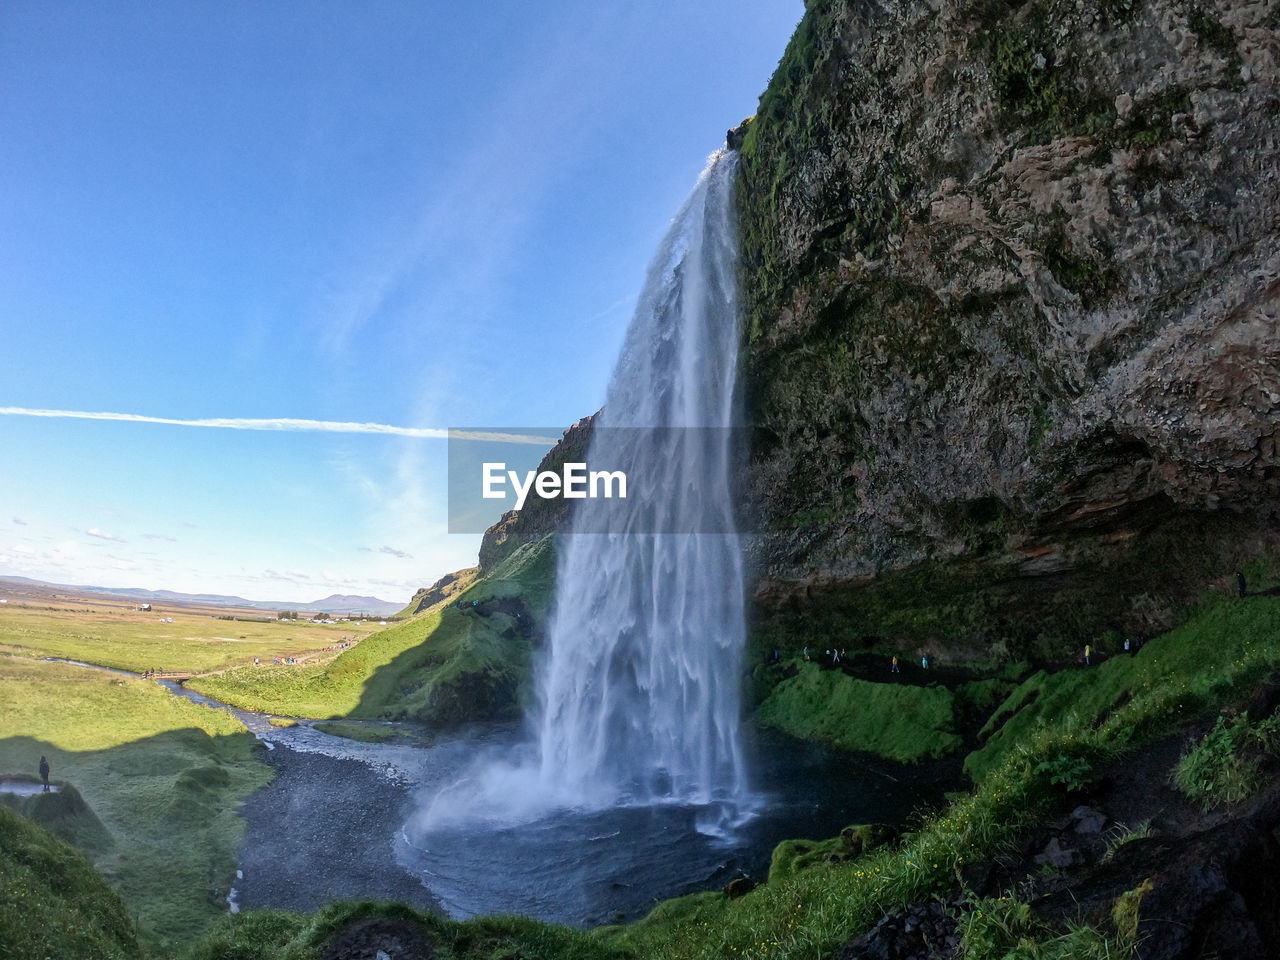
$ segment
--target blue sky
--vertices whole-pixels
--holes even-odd
[[[171,419],[293,418],[417,427],[565,426],[598,407],[651,252],[726,129],[751,113],[803,9],[801,2],[603,3],[586,0],[482,4],[411,2],[46,3],[8,0],[0,17],[0,409],[108,411]],[[249,598],[309,601],[336,591],[400,599],[447,571],[474,563],[479,536],[446,534],[444,440],[381,434],[265,431],[0,413],[0,572],[65,582],[241,594]]]

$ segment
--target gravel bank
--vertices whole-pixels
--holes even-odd
[[[438,910],[437,903],[426,888],[396,865],[391,843],[413,806],[408,788],[380,775],[363,762],[277,747],[264,758],[276,770],[275,782],[246,799],[241,811],[248,824],[239,857],[243,878],[235,883],[241,908],[281,908],[311,912],[334,900],[367,898],[398,901]]]

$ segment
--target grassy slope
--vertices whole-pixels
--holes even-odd
[[[212,616],[179,612],[172,614],[174,623],[159,623],[159,615],[118,609],[61,609],[7,604],[0,607],[0,648],[33,656],[55,656],[140,672],[154,668],[190,670],[200,672],[220,669],[258,657],[293,656],[334,644],[344,636],[362,636],[377,628],[373,621],[327,625],[305,622],[251,622],[218,620]]]
[[[1009,697],[993,723],[1004,731],[969,762],[979,779],[977,787],[906,836],[898,848],[881,848],[849,864],[821,862],[733,901],[712,892],[663,903],[644,921],[598,933],[607,944],[650,957],[828,957],[836,945],[867,928],[886,912],[950,888],[961,863],[994,855],[1065,796],[1052,781],[1054,764],[1064,757],[1081,757],[1087,762],[1120,756],[1184,723],[1246,696],[1280,670],[1280,597],[1209,602],[1185,625],[1147,644],[1136,657],[1114,659],[1096,669],[1034,675]]]
[[[270,781],[270,769],[259,760],[257,742],[233,716],[174,697],[155,684],[54,663],[2,656],[0,672],[0,772],[34,772],[40,756],[48,755],[54,780],[70,782],[111,835],[111,844],[98,844],[97,863],[118,888],[141,923],[163,942],[193,937],[222,911],[235,867],[235,852],[244,828],[236,810],[237,800]]]
[[[549,609],[555,560],[554,545],[549,540],[524,546],[483,579],[476,582],[461,595],[463,605],[476,601],[484,605],[488,616],[479,616],[448,601],[406,622],[372,635],[327,664],[249,667],[190,682],[190,688],[236,706],[286,715],[331,718],[349,716],[448,722],[508,715],[518,707],[521,691],[528,678],[530,646],[519,634],[517,618],[496,608],[504,604],[523,607],[534,620],[542,623]]]
[[[122,960],[142,956],[132,919],[122,900],[82,854],[10,810],[0,806],[0,958],[57,958],[61,960]]]
[[[836,670],[822,670],[812,662],[799,664],[800,673],[778,684],[756,711],[757,720],[767,726],[773,726],[799,738],[820,741],[844,750],[871,752],[899,762],[912,762],[925,758],[937,758],[958,747],[962,740],[954,731],[954,695],[946,688],[875,682],[851,678]]]
[[[1240,601],[1213,601],[1182,626],[1145,644],[1135,655],[1116,655],[1092,668],[1036,673],[1016,688],[994,713],[983,732],[987,737],[986,745],[966,758],[965,770],[979,781],[1048,724],[1064,729],[1088,727],[1100,718],[1108,718],[1089,738],[1100,746],[1118,746],[1174,726],[1214,704],[1233,699],[1280,667],[1280,597],[1258,597]]]

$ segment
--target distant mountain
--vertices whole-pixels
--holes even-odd
[[[391,615],[403,608],[404,604],[386,601],[373,597],[335,594],[321,600],[305,603],[281,601],[255,601],[236,596],[209,594],[190,594],[166,590],[149,590],[137,588],[109,588],[90,585],[76,585],[58,584],[16,576],[0,576],[0,583],[61,589],[131,599],[279,611],[289,610],[304,613],[367,614],[381,616]]]

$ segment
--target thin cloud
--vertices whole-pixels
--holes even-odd
[[[141,538],[146,540],[163,541],[174,543],[178,542],[177,538],[169,535],[155,534],[142,534]]]
[[[404,551],[396,549],[390,546],[385,545],[380,548],[378,552],[401,559],[413,559],[412,555]]]
[[[554,444],[560,438],[532,436],[489,431],[451,430],[440,428],[407,427],[367,422],[328,421],[296,418],[222,418],[182,419],[113,412],[62,410],[13,407],[0,407],[0,415],[61,419],[131,422],[207,428],[277,432],[320,432],[386,435],[426,439],[459,439],[497,443]]]
[[[15,516],[12,518],[12,522],[16,525],[27,526],[28,522],[19,517]]]
[[[110,542],[122,543],[127,542],[119,537],[106,532],[96,527],[92,527],[85,531],[86,535]]]

